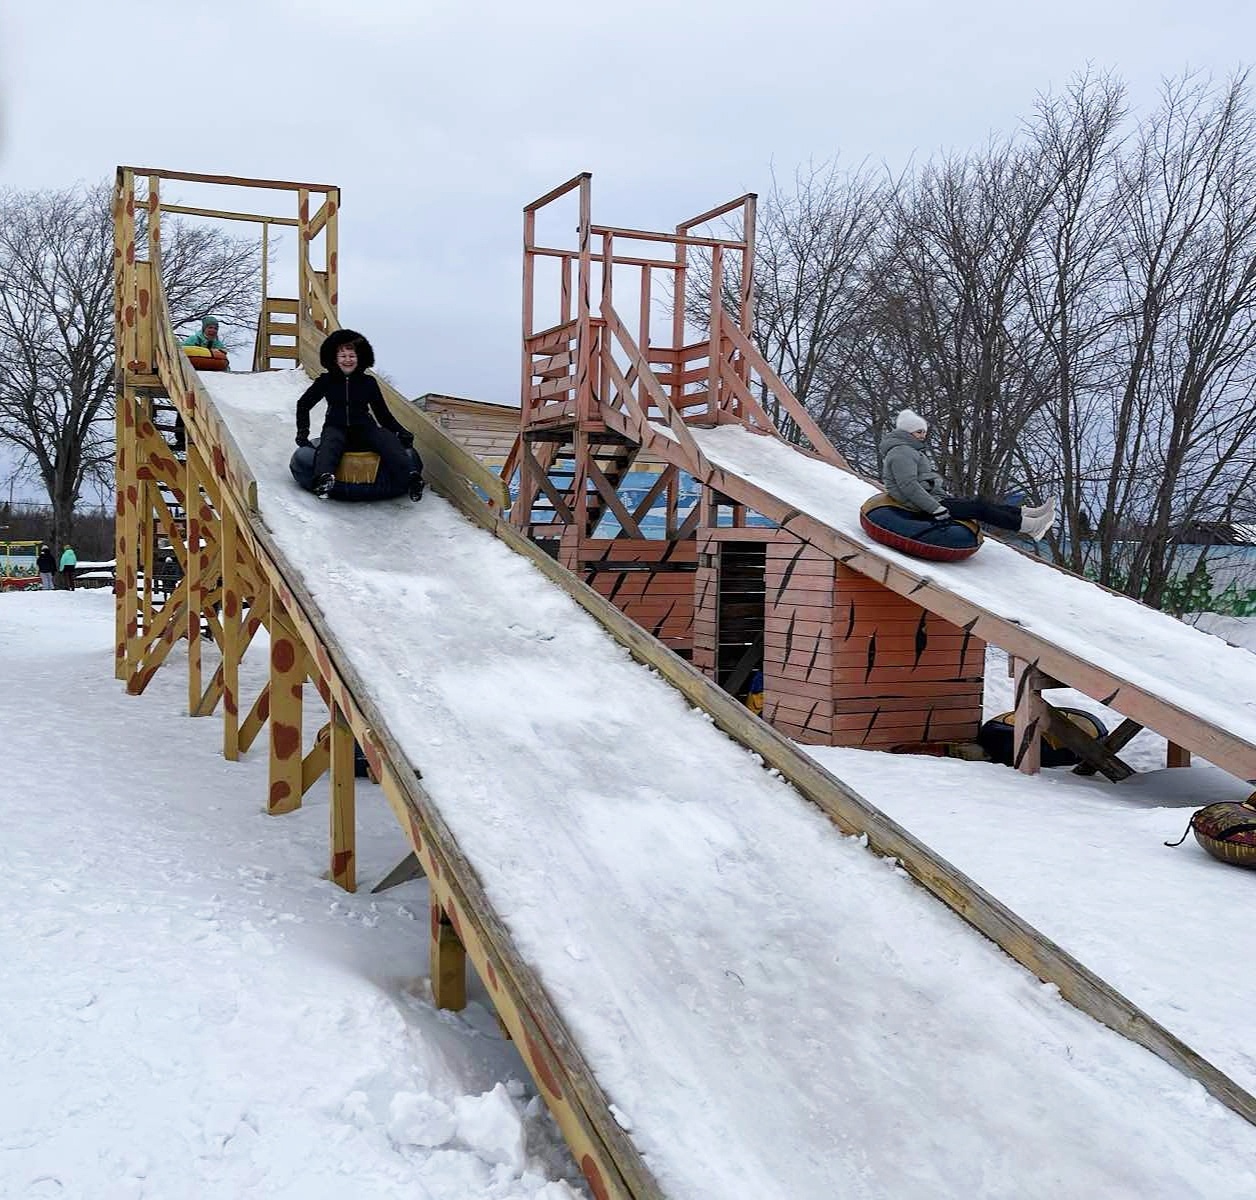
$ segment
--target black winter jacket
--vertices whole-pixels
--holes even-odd
[[[365,373],[374,363],[373,349],[365,338],[351,330],[338,330],[329,336],[320,348],[320,361],[325,370],[298,399],[296,414],[298,438],[309,437],[310,411],[321,399],[327,402],[325,425],[342,428],[376,423],[395,433],[403,433],[404,429],[391,414],[376,380]],[[336,363],[336,350],[348,343],[354,344],[358,354],[358,364],[353,373],[346,376]]]
[[[37,568],[40,573],[55,573],[57,569],[57,565],[56,560],[50,550],[41,550],[37,557]]]

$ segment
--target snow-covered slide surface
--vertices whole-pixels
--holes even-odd
[[[616,644],[558,588],[436,496],[364,506],[320,502],[295,487],[287,472],[301,372],[204,378],[257,479],[262,516],[309,590],[470,861],[519,949],[549,993],[665,1194],[672,1200],[944,1196],[1178,1196],[1256,1194],[1256,1131],[1165,1064],[1075,1011],[885,862],[848,838]]]
[[[989,539],[976,557],[954,564],[923,562],[871,541],[860,527],[859,506],[878,489],[844,471],[800,453],[776,439],[754,434],[735,425],[690,430],[695,440],[712,465],[754,485],[869,550],[879,560],[903,566],[967,602],[1014,623],[1044,641],[1256,747],[1256,698],[1250,653],[1190,627],[1172,617],[1105,590]]]

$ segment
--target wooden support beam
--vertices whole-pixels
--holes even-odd
[[[1191,751],[1169,740],[1166,745],[1166,767],[1175,768],[1189,767],[1191,763]]]
[[[610,508],[623,529],[629,536],[639,539],[644,537],[638,524],[620,500],[615,490],[590,455],[586,462],[588,476],[593,482],[598,492]]]
[[[425,877],[425,872],[417,854],[412,850],[371,889],[372,894],[379,893],[415,879]]]
[[[331,763],[330,724],[320,730],[311,749],[302,759],[302,772],[301,793],[303,797],[318,779],[329,770]]]
[[[331,764],[330,845],[330,877],[333,883],[349,892],[356,891],[355,762],[353,733],[346,715],[337,703],[333,702],[330,738]]]
[[[223,756],[229,761],[237,761],[239,756],[239,667],[244,651],[242,634],[243,620],[241,587],[242,583],[239,560],[240,545],[235,514],[227,508],[221,515],[221,537],[223,588],[222,633],[223,723]]]
[[[1018,661],[1015,691],[1014,738],[1015,742],[1014,765],[1021,773],[1036,774],[1041,768],[1040,739],[1047,725],[1046,704],[1041,695],[1044,682],[1043,676],[1034,665]]]
[[[1103,741],[1104,749],[1113,754],[1120,750],[1142,730],[1143,726],[1132,719],[1126,718]],[[1097,767],[1089,762],[1083,762],[1073,769],[1073,773],[1086,776],[1095,774]]]
[[[247,753],[258,735],[269,718],[271,686],[269,680],[260,691],[239,729],[238,744],[240,753]]]
[[[270,609],[271,619],[270,629],[271,637],[269,697],[270,723],[270,763],[267,811],[272,814],[281,814],[300,808],[302,779],[302,733],[303,689],[306,676],[304,650],[294,626],[282,602],[272,589]]]
[[[204,587],[200,565],[202,553],[200,490],[195,466],[196,456],[189,452],[185,464],[185,505],[187,524],[187,568],[188,602],[186,612],[186,634],[188,645],[188,714],[195,717],[202,692],[201,613],[204,606]]]
[[[1117,782],[1134,774],[1134,770],[1114,754],[1101,739],[1092,738],[1056,708],[1044,702],[1045,718],[1044,731],[1110,780]]]
[[[531,482],[542,491],[550,501],[556,513],[565,525],[571,525],[575,518],[563,497],[559,494],[550,481],[546,473],[532,455],[530,444],[525,442],[520,466],[529,474]]]
[[[434,897],[431,904],[431,945],[430,978],[435,1007],[460,1012],[466,1005],[466,951],[449,917],[438,901]]]
[[[224,664],[220,662],[205,690],[199,698],[192,715],[199,717],[213,715],[224,693]]]

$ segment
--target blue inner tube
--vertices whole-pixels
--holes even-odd
[[[924,545],[956,550],[975,549],[980,545],[980,535],[971,524],[953,520],[938,522],[927,516],[888,503],[865,508],[864,515],[870,523],[888,532]]]
[[[388,499],[406,494],[409,482],[403,479],[398,486],[389,488],[379,482],[357,483],[337,482],[330,493],[333,499],[351,501],[368,501]],[[290,471],[297,484],[305,490],[312,491],[314,482],[314,462],[317,443],[317,438],[310,446],[298,446],[290,461]],[[406,451],[414,470],[420,470],[420,460],[416,451],[412,448]]]

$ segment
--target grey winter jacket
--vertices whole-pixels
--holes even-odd
[[[895,429],[886,434],[882,439],[879,447],[882,457],[882,481],[886,492],[894,499],[930,515],[939,517],[947,515],[947,511],[939,502],[944,493],[942,481],[922,443],[907,432]]]

